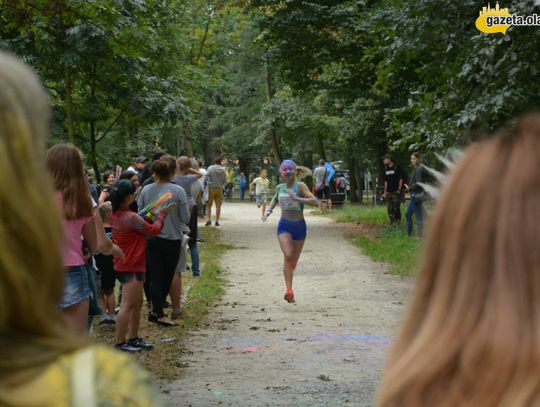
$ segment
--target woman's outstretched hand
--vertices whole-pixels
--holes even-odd
[[[267,218],[272,214],[273,210],[270,208],[268,209],[267,209],[266,213],[263,218],[263,222],[266,222]]]
[[[293,201],[298,201],[298,197],[295,192],[291,189],[286,189],[286,191],[289,195]]]

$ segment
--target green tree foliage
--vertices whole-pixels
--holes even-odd
[[[54,141],[67,139],[78,144],[90,154],[90,158],[97,170],[97,156],[101,157],[101,162],[128,163],[130,155],[160,144],[160,137],[140,137],[141,132],[174,126],[187,113],[182,86],[183,76],[176,63],[181,43],[175,41],[175,29],[179,25],[183,10],[180,1],[106,1],[94,2],[70,0],[52,2],[51,1],[7,2],[0,15],[2,45],[23,56],[41,75],[50,91],[55,110]]]
[[[366,154],[377,158],[384,149],[438,151],[457,144],[465,144],[482,134],[500,126],[520,112],[539,105],[539,62],[535,56],[539,45],[540,31],[535,27],[512,27],[507,34],[488,35],[477,31],[474,23],[485,2],[469,0],[442,4],[434,0],[405,1],[401,0],[365,1],[303,1],[253,0],[249,5],[265,16],[260,20],[266,46],[271,48],[281,75],[294,92],[301,95],[314,90],[325,90],[344,108],[337,114],[342,120],[340,137],[345,147],[353,147],[355,159],[365,162]],[[540,9],[532,2],[514,2],[508,5],[512,14],[531,15]]]
[[[540,104],[540,63],[536,57],[540,36],[537,27],[511,27],[507,34],[487,35],[476,30],[474,23],[484,3],[476,0],[444,3],[434,0],[331,1],[327,0],[235,0],[122,0],[4,0],[0,9],[0,47],[14,51],[34,66],[48,87],[54,107],[53,142],[70,139],[82,148],[96,169],[119,164],[126,166],[131,157],[164,149],[175,154],[191,154],[211,159],[219,153],[238,160],[244,172],[262,166],[263,157],[270,157],[275,165],[279,159],[291,157],[310,167],[319,158],[345,160],[353,176],[353,189],[357,187],[363,170],[376,171],[384,151],[395,151],[402,162],[410,151],[438,152],[456,144],[463,145],[511,120],[516,114]],[[529,15],[539,11],[535,3],[522,1],[507,5],[514,14]]]

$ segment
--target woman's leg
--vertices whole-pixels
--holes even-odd
[[[152,304],[152,313],[156,315],[159,319],[164,316],[163,307],[164,296],[163,295],[165,275],[165,266],[164,257],[160,249],[161,239],[157,239],[149,240],[147,244],[147,270],[151,272],[149,274],[150,282],[150,297]]]
[[[70,332],[78,336],[85,336],[87,333],[88,318],[89,308],[89,299],[87,298],[80,302],[69,307],[61,309]]]
[[[278,239],[284,258],[283,272],[286,286],[287,289],[292,289],[293,276],[294,264],[294,253],[292,236],[288,233],[282,233],[278,235]]]
[[[108,290],[105,294],[105,300],[107,312],[110,316],[114,316],[115,310],[115,301],[114,290]]]
[[[169,295],[171,299],[172,311],[173,314],[180,314],[181,310],[181,300],[182,284],[182,280],[181,273],[177,271],[174,274],[173,278],[169,292]]]
[[[293,250],[292,254],[293,262],[293,270],[295,269],[299,260],[305,241],[306,240],[293,240],[292,243]]]
[[[141,311],[143,300],[143,282],[138,280],[135,277],[132,283],[133,285],[133,304],[131,312],[129,317],[128,332],[128,338],[133,339],[138,337]]]
[[[138,303],[138,291],[140,291],[140,285],[134,275],[132,280],[121,284],[123,292],[122,299],[119,312],[118,312],[116,320],[116,344],[120,344],[126,341],[126,335],[128,328],[128,326],[132,319],[132,314]]]

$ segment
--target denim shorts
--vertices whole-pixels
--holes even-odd
[[[262,205],[262,204],[267,202],[267,195],[266,193],[256,194],[256,204],[258,205]]]
[[[145,278],[146,274],[145,272],[115,272],[115,275],[119,282],[122,284],[131,282],[134,278],[141,282],[145,282]]]
[[[293,240],[305,240],[307,233],[307,227],[306,223],[304,219],[297,221],[291,221],[281,218],[280,219],[278,225],[277,231],[277,235],[285,233],[289,233],[292,237]]]
[[[62,298],[58,308],[62,309],[67,308],[81,302],[86,299],[91,297],[91,292],[89,284],[89,276],[87,267],[84,265],[76,266],[68,267],[65,273],[64,286]]]

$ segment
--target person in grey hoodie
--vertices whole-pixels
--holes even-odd
[[[206,226],[211,226],[212,222],[211,223],[212,205],[215,201],[216,211],[216,215],[215,226],[220,226],[219,221],[221,213],[221,208],[223,200],[223,187],[227,180],[226,171],[222,164],[223,162],[223,157],[218,157],[214,160],[214,164],[207,168],[207,178],[209,182],[209,193],[207,205],[207,219]]]

